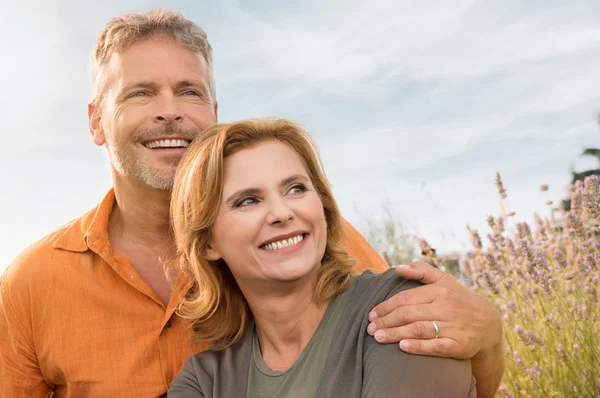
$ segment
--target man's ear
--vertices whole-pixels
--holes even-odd
[[[210,242],[207,246],[206,251],[206,258],[211,261],[217,261],[222,258],[222,257],[219,252],[215,249],[214,249],[212,244]]]
[[[96,145],[100,146],[104,145],[106,139],[102,128],[100,112],[99,106],[89,103],[88,106],[88,123],[91,136],[93,141]]]

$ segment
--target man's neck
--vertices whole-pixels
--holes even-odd
[[[262,287],[255,290],[256,294],[243,290],[255,320],[257,332],[261,346],[262,357],[266,364],[273,370],[286,370],[295,362],[314,334],[320,323],[328,303],[318,303],[315,298],[315,277],[306,282],[300,282],[292,286],[286,286],[277,293],[277,288]]]
[[[128,245],[132,243],[155,248],[162,252],[165,248],[174,249],[172,236],[170,232],[169,209],[170,191],[154,189],[138,181],[121,179],[114,179],[114,187],[116,202],[110,217],[108,225],[108,232],[113,246],[121,246],[120,242]]]

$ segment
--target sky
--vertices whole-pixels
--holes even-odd
[[[343,215],[365,234],[368,220],[381,220],[386,205],[410,233],[426,238],[439,253],[470,249],[466,224],[487,232],[486,216],[499,214],[499,200],[494,174],[501,172],[508,195],[506,207],[517,212],[516,219],[529,221],[535,211],[547,215],[546,201],[564,198],[572,169],[596,168],[596,160],[579,157],[584,147],[600,147],[600,130],[597,120],[600,104],[600,3],[596,0],[425,0],[317,1],[287,2],[260,0],[174,1],[105,0],[101,2],[0,0],[0,85],[0,132],[3,144],[0,148],[0,272],[25,247],[95,206],[111,186],[110,171],[106,150],[92,144],[87,125],[87,106],[90,96],[87,62],[97,34],[109,19],[126,12],[141,12],[158,6],[176,11],[205,28],[213,48],[220,122],[252,117],[281,116],[301,122],[314,135]],[[549,192],[539,192],[541,184],[550,184]]]

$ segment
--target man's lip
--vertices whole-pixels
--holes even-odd
[[[299,230],[286,234],[279,235],[268,240],[260,244],[259,247],[261,247],[270,243],[288,239],[302,234],[303,235],[308,235],[308,232],[300,230]]]
[[[160,136],[158,137],[153,137],[153,138],[142,141],[141,140],[142,145],[146,145],[148,143],[163,140],[183,140],[189,142],[190,144],[193,140],[192,138],[181,136]]]

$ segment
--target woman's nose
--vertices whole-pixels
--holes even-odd
[[[282,198],[270,201],[268,214],[267,215],[267,222],[270,224],[284,224],[293,219],[294,215],[292,210],[285,201],[285,200]]]

